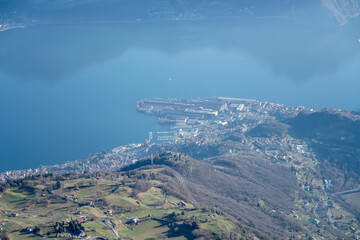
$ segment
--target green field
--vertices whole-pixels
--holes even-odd
[[[126,177],[119,177],[113,180],[102,178],[93,178],[79,177],[74,179],[60,181],[61,188],[53,187],[57,184],[53,178],[46,182],[43,178],[39,184],[32,184],[36,187],[10,187],[0,196],[0,221],[6,222],[0,233],[0,237],[6,236],[12,240],[40,239],[44,238],[51,239],[64,239],[56,236],[55,226],[57,222],[67,224],[67,221],[75,220],[80,217],[85,220],[82,225],[85,231],[86,236],[96,236],[111,239],[116,238],[103,221],[107,220],[107,225],[120,237],[129,237],[135,239],[161,239],[169,235],[169,239],[187,239],[191,234],[191,230],[186,230],[185,221],[196,219],[201,221],[199,228],[216,233],[232,230],[235,226],[223,216],[211,216],[210,212],[196,210],[190,202],[184,209],[177,206],[182,200],[174,196],[165,194],[162,189],[161,183],[157,181],[151,181],[152,187],[135,195],[133,193],[137,180]],[[24,230],[28,227],[34,228],[38,226],[41,230],[37,234]],[[143,174],[157,173],[163,169],[145,170]],[[127,223],[132,217],[140,220],[138,224],[131,224]],[[174,234],[170,232],[182,227],[184,233],[187,237],[178,232]],[[69,235],[69,225],[65,225],[65,232],[60,234]],[[169,227],[172,223],[173,228]],[[127,182],[123,182],[125,178]]]
[[[25,189],[21,189],[15,188],[17,189],[9,189],[4,193],[0,199],[0,208],[4,210],[15,210],[20,208],[25,205],[31,200],[34,198],[34,194],[32,189],[24,188]]]

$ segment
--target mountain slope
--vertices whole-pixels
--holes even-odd
[[[359,175],[360,169],[360,149],[358,144],[360,140],[360,121],[358,116],[345,111],[339,111],[327,109],[322,111],[311,113],[303,113],[294,118],[283,121],[283,123],[287,124],[291,127],[289,133],[295,137],[305,139],[316,154],[319,160],[324,164],[322,170],[324,176],[333,180],[336,190],[356,187],[360,179]]]
[[[198,207],[210,209],[217,209],[231,217],[241,229],[241,231],[251,235],[254,234],[262,239],[285,238],[289,235],[289,229],[292,231],[299,231],[301,227],[280,213],[280,211],[288,211],[293,207],[292,196],[298,187],[297,180],[288,169],[278,166],[272,165],[254,156],[242,157],[229,157],[221,156],[200,161],[195,160],[188,156],[181,154],[169,152],[157,156],[153,160],[153,166],[150,159],[143,160],[122,169],[122,171],[127,171],[145,168],[160,167],[164,169],[156,178],[165,183],[164,187],[166,191],[185,199]],[[279,210],[274,212],[273,209]]]
[[[86,174],[67,174],[63,175],[47,174],[33,176],[25,179],[10,181],[6,183],[0,183],[0,239],[67,239],[134,239],[138,240],[151,239],[162,239],[166,238],[182,240],[197,239],[239,239],[240,235],[235,226],[228,218],[221,214],[212,215],[212,212],[194,207],[192,204],[163,190],[163,184],[153,177],[159,169],[151,169],[150,171],[114,172]]]
[[[360,140],[360,123],[359,116],[350,112],[331,109],[325,109],[325,110],[313,112],[307,111],[301,112],[295,117],[284,120],[280,122],[268,122],[259,125],[247,132],[247,136],[265,138],[272,138],[276,137],[285,138],[289,135],[297,139],[303,140],[307,143],[318,159],[322,167],[319,169],[324,177],[331,179],[334,183],[334,190],[338,191],[351,188],[355,188],[360,179],[358,174],[360,171],[360,149],[358,144]]]

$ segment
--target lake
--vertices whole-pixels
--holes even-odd
[[[214,96],[226,96],[257,99],[294,106],[299,105],[317,109],[327,107],[342,108],[350,110],[360,110],[360,33],[359,22],[351,22],[343,27],[326,29],[300,25],[282,24],[202,24],[178,23],[151,25],[119,25],[113,24],[99,25],[55,25],[37,26],[0,32],[0,171],[38,167],[40,164],[49,165],[82,158],[95,151],[99,151],[130,143],[143,142],[149,132],[164,129],[154,118],[136,112],[136,101],[152,97],[175,98],[210,98]]]

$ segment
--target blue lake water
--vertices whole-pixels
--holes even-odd
[[[338,29],[319,29],[303,26],[262,27],[258,26],[221,26],[165,25],[159,26],[81,25],[59,25],[31,27],[0,32],[0,171],[37,167],[41,164],[48,165],[82,158],[93,152],[135,142],[143,142],[149,131],[162,129],[154,118],[136,112],[136,101],[149,97],[180,98],[209,98],[215,96],[226,96],[258,99],[290,105],[301,105],[313,108],[333,107],[360,111],[360,30],[356,21]]]

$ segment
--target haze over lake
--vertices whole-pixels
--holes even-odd
[[[143,142],[149,132],[164,129],[155,119],[136,112],[136,101],[152,97],[175,98],[210,98],[214,96],[226,96],[256,99],[296,106],[301,105],[311,108],[333,107],[360,111],[360,29],[357,21],[338,28],[319,28],[302,25],[290,26],[286,24],[244,25],[216,24],[204,26],[200,23],[195,24],[123,25],[48,25],[9,30],[0,33],[0,150],[1,162],[0,171],[37,167],[41,164],[48,165],[82,158],[93,152],[135,142]]]

